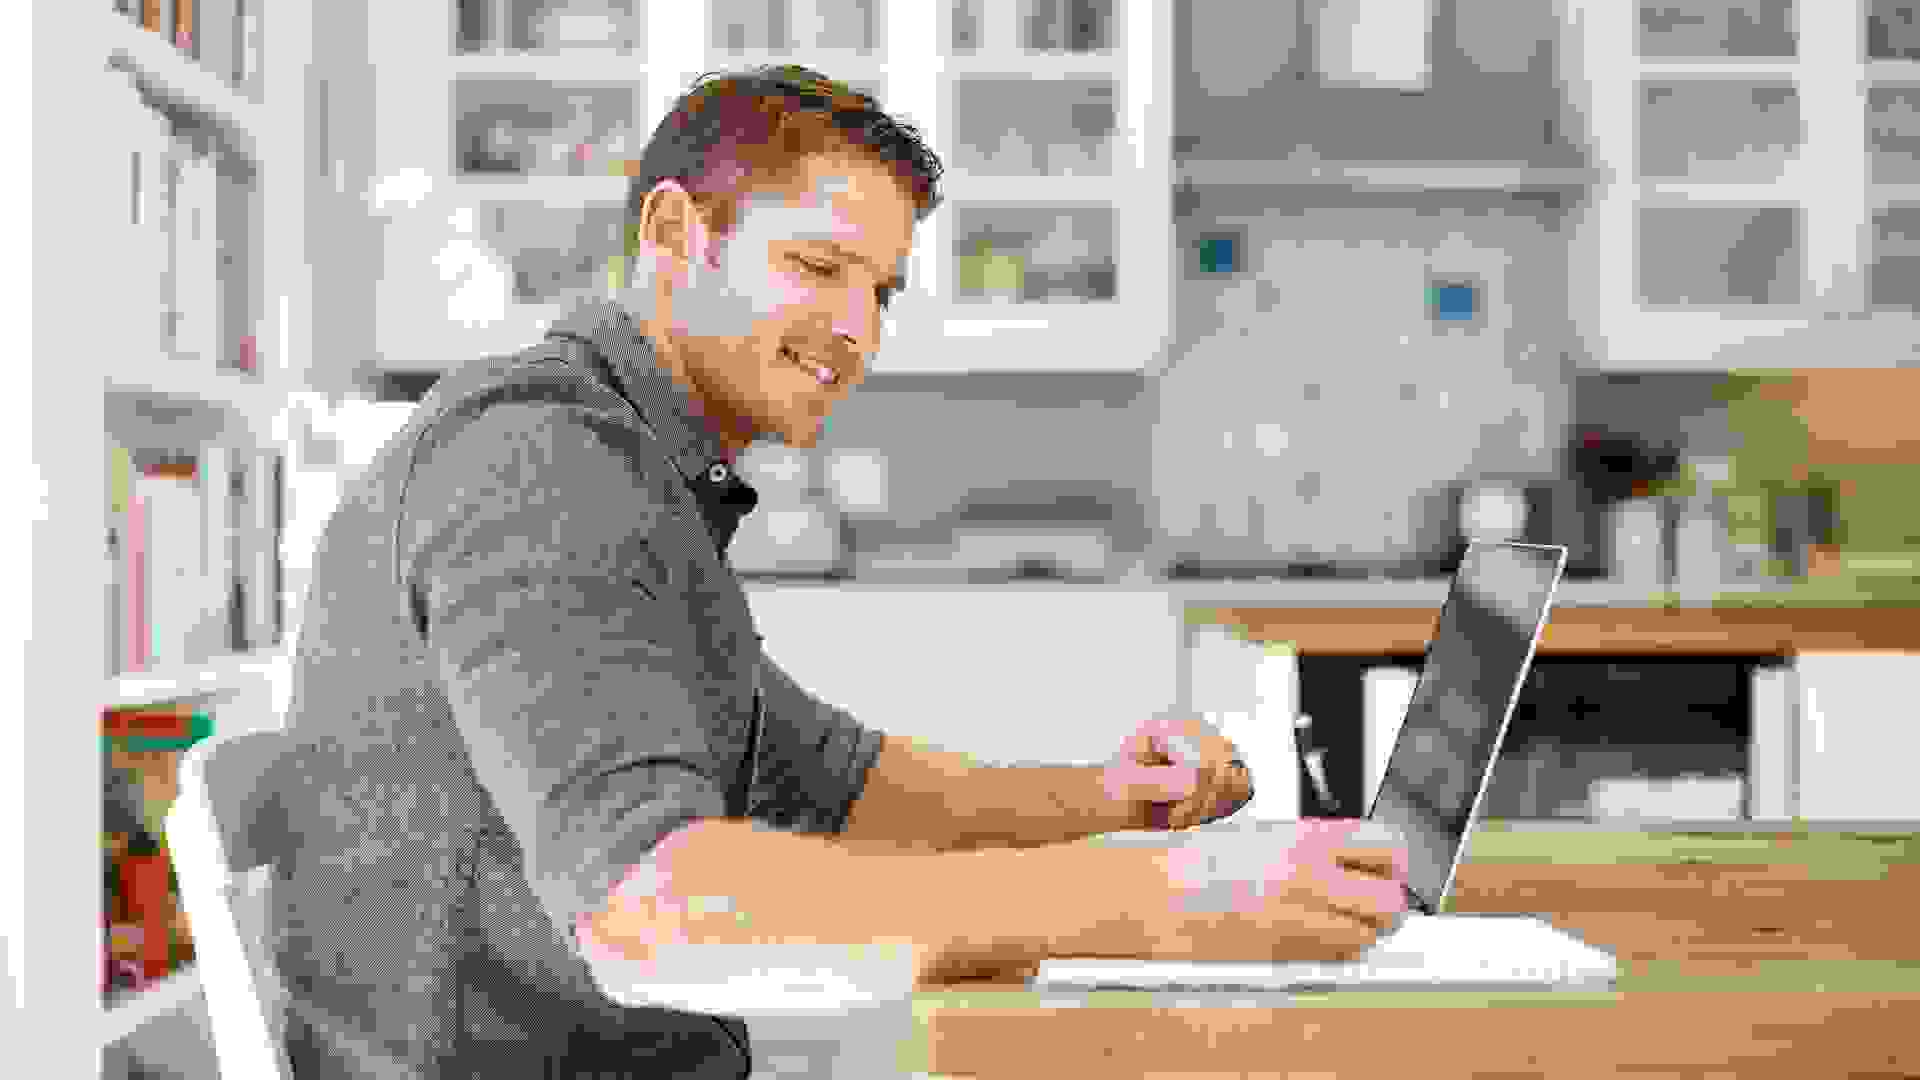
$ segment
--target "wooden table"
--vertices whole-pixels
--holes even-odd
[[[1234,1008],[1226,1001],[1182,1008],[1147,993],[1088,994],[1076,1004],[1049,1004],[1017,985],[953,985],[916,995],[925,1068],[940,1076],[1021,1077],[1682,1077],[1920,1077],[1920,840],[1910,835],[1824,839],[1818,833],[1746,837],[1744,850],[1655,860],[1581,861],[1473,856],[1460,870],[1453,911],[1538,913],[1619,956],[1624,974],[1611,993],[1357,993],[1298,996],[1282,1007]],[[1591,839],[1533,841],[1593,851]]]

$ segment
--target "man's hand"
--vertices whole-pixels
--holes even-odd
[[[1371,821],[1303,821],[1291,829],[1242,834],[1200,834],[1188,843],[1156,854],[1173,903],[1166,936],[1154,943],[1157,957],[1197,960],[1347,961],[1398,925],[1405,913],[1406,847],[1396,832]]]
[[[1201,719],[1156,717],[1147,721],[1125,741],[1118,755],[1102,771],[1102,785],[1111,799],[1135,806],[1135,828],[1165,830],[1184,829],[1228,817],[1252,799],[1252,778],[1233,743]]]

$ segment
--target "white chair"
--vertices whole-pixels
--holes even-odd
[[[227,1080],[293,1080],[282,1038],[283,993],[266,940],[275,843],[272,830],[259,827],[267,793],[260,781],[291,740],[283,731],[267,730],[207,738],[185,754],[180,762],[178,796],[165,822],[180,892],[193,933],[199,979],[208,1011],[219,1075]]]

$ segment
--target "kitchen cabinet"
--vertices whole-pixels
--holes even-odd
[[[1568,87],[1603,178],[1570,232],[1573,313],[1594,368],[1620,370],[1724,370],[1736,368],[1889,367],[1911,362],[1916,342],[1909,238],[1915,200],[1908,84],[1920,83],[1920,64],[1875,35],[1885,5],[1869,0],[1566,0],[1563,47]]]
[[[1907,766],[1920,756],[1920,719],[1912,689],[1920,683],[1920,644],[1912,611],[1896,609],[1637,610],[1620,597],[1613,604],[1565,605],[1556,610],[1544,631],[1535,663],[1535,675],[1558,659],[1619,657],[1625,669],[1644,662],[1748,660],[1746,746],[1719,746],[1708,768],[1685,764],[1679,771],[1721,776],[1726,751],[1745,752],[1745,817],[1754,821],[1897,822],[1920,820],[1920,805]],[[1376,786],[1433,630],[1434,611],[1444,594],[1436,588],[1428,607],[1307,606],[1220,608],[1192,612],[1196,635],[1227,630],[1247,647],[1294,652],[1302,668],[1321,657],[1340,658],[1353,673],[1352,717],[1315,716],[1322,746],[1338,740],[1343,761],[1357,760],[1355,796]],[[1235,684],[1231,666],[1193,664],[1186,700],[1201,702]],[[1310,680],[1296,697],[1298,709],[1318,713]],[[1407,592],[1381,589],[1380,594],[1402,604],[1415,603]],[[1360,738],[1348,738],[1336,728],[1343,722],[1358,722]],[[1719,701],[1719,692],[1701,692],[1699,706]]]
[[[1162,367],[1172,305],[1171,78],[1172,0],[941,0],[937,3],[894,2],[884,5],[889,24],[885,103],[919,125],[947,166],[945,206],[921,227],[911,278],[872,370],[896,373],[1149,371]]]
[[[1797,816],[1812,821],[1920,821],[1920,786],[1913,782],[1913,764],[1920,759],[1920,706],[1916,705],[1916,688],[1920,688],[1920,654],[1903,652],[1818,652],[1798,654],[1793,662],[1797,716]]]
[[[481,353],[508,351],[532,342],[573,303],[619,283],[627,175],[675,98],[703,73],[777,62],[800,62],[876,95],[888,111],[920,129],[947,166],[944,207],[920,228],[908,286],[892,306],[875,372],[1142,371],[1158,364],[1171,311],[1170,0],[775,0],[771,3],[511,3],[501,0],[441,0],[369,11],[368,59],[378,85],[373,206],[383,221],[384,272],[373,294],[380,369],[437,371]]]
[[[1892,652],[1813,652],[1796,655],[1786,667],[1765,667],[1751,672],[1751,734],[1742,750],[1743,811],[1669,815],[1654,803],[1637,804],[1631,812],[1654,818],[1678,816],[1778,822],[1795,818],[1818,823],[1882,823],[1920,820],[1920,795],[1910,781],[1910,764],[1920,757],[1920,715],[1913,704],[1913,688],[1920,685],[1920,654]],[[1417,668],[1379,667],[1365,672],[1363,777],[1369,806],[1420,675]],[[1632,738],[1613,735],[1618,762],[1613,771],[1622,777],[1658,771],[1653,760],[1635,760],[1630,753]],[[1501,761],[1515,760],[1496,774],[1540,763],[1511,730]],[[1607,781],[1622,790],[1649,785],[1648,798],[1675,799],[1659,780]],[[1689,781],[1701,791],[1731,782],[1724,779]],[[1592,735],[1569,729],[1564,736],[1578,743]],[[1606,813],[1597,805],[1587,815],[1598,819]],[[1565,755],[1549,755],[1566,767]]]
[[[1176,704],[1181,630],[1179,609],[1163,590],[1038,585],[907,589],[875,585],[748,584],[745,592],[765,649],[799,684],[868,725],[892,734],[926,740],[993,764],[1092,764],[1105,762],[1145,719]]]

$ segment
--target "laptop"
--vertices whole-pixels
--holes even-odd
[[[1345,990],[1608,990],[1619,973],[1615,957],[1536,916],[1442,913],[1565,564],[1565,547],[1511,543],[1480,543],[1469,546],[1453,579],[1438,628],[1367,819],[1397,833],[1408,846],[1407,916],[1353,961],[1336,963],[1202,962],[1053,958],[1043,961],[1029,984],[1033,990],[1076,993],[1108,989],[1291,994]],[[1257,843],[1262,827],[1223,822],[1194,833],[1239,834],[1206,839]]]

